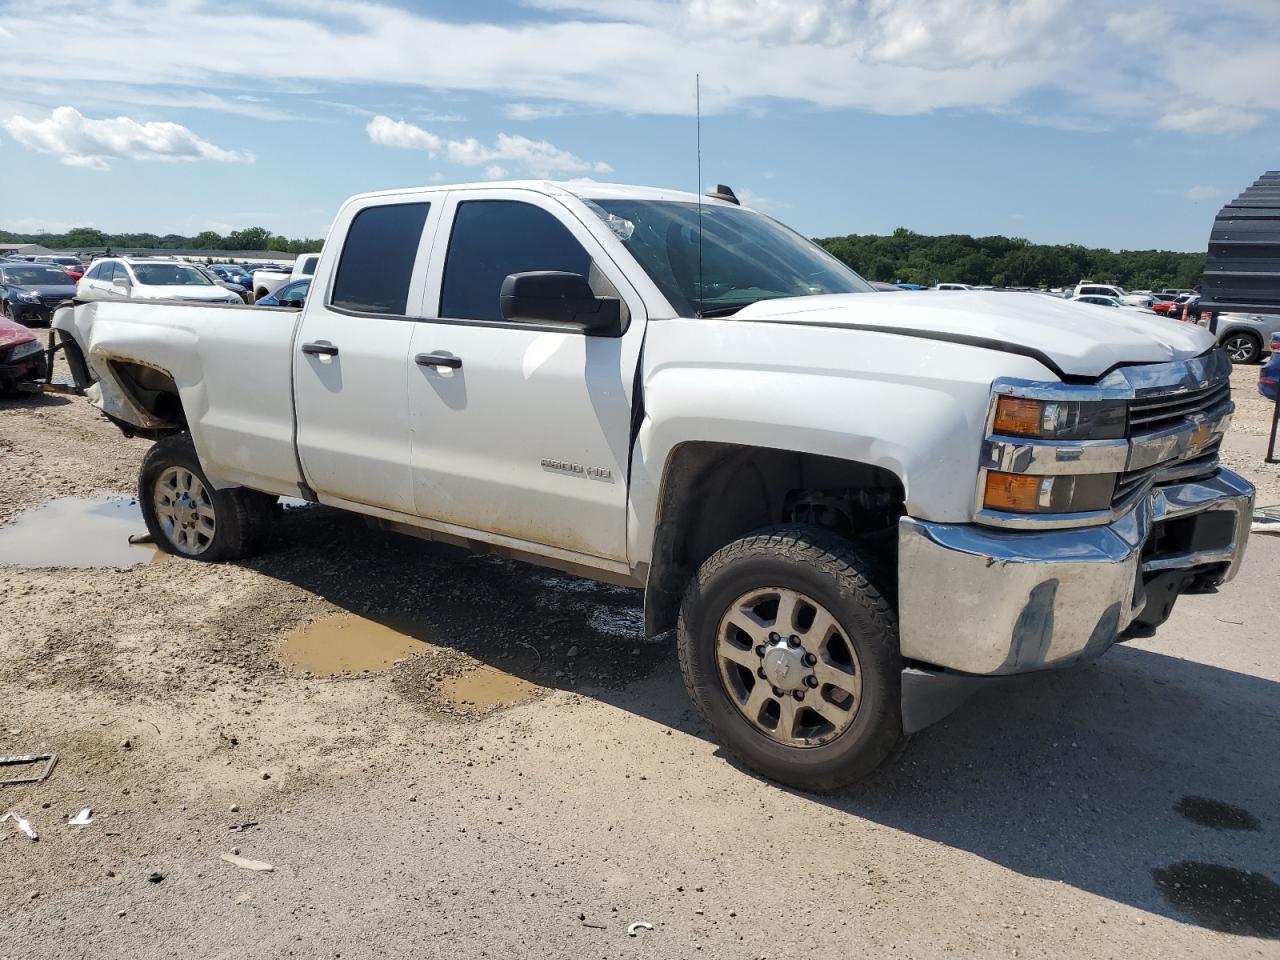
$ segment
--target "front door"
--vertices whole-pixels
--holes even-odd
[[[510,188],[450,192],[439,236],[429,275],[423,321],[415,324],[409,385],[413,428],[412,473],[415,505],[420,516],[521,541],[617,561],[626,560],[626,489],[633,381],[644,327],[643,305],[621,272],[582,223],[554,198]],[[621,297],[630,322],[623,336],[591,336],[581,330],[503,321],[500,306],[501,283],[511,273],[555,269],[588,276],[596,295]]]
[[[294,345],[293,368],[298,450],[304,477],[321,501],[371,505],[409,515],[415,510],[409,472],[411,441],[408,386],[410,372],[417,373],[409,354],[414,327],[409,304],[420,304],[434,218],[431,202],[397,195],[386,202],[342,213],[333,235],[344,237],[343,248],[324,258],[320,274],[315,277]]]

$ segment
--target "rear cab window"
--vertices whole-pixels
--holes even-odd
[[[429,210],[429,202],[414,202],[365,207],[356,214],[347,231],[337,269],[329,304],[335,310],[352,313],[399,317],[406,316],[408,297],[422,234]]]

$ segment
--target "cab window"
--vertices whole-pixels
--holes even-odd
[[[446,256],[439,314],[443,318],[489,321],[502,321],[500,295],[503,282],[509,274],[533,271],[562,271],[592,278],[592,258],[565,226],[549,212],[525,202],[508,200],[463,201],[458,206]]]

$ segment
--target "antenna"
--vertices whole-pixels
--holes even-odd
[[[698,304],[696,316],[702,318],[704,304],[703,287],[702,224],[702,186],[701,163],[701,124],[700,101],[700,74],[695,74],[696,135],[697,179],[696,191],[697,203],[698,233]]]

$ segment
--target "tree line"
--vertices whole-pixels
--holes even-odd
[[[0,230],[0,243],[34,243],[53,249],[80,250],[96,250],[110,248],[179,249],[221,251],[268,251],[294,253],[306,253],[320,251],[323,238],[294,239],[275,234],[263,227],[250,227],[223,235],[213,231],[205,231],[193,236],[173,234],[159,235],[148,233],[107,233],[91,227],[75,227],[63,233],[22,234]]]
[[[959,282],[977,285],[1036,287],[1070,286],[1084,279],[1116,283],[1130,289],[1190,288],[1198,283],[1205,264],[1205,254],[1152,250],[1111,250],[1071,244],[1057,245],[1034,244],[1024,239],[1001,236],[975,237],[962,234],[927,236],[900,227],[889,235],[850,235],[817,239],[818,243],[869,280],[933,285],[938,282]],[[0,230],[0,243],[37,243],[53,249],[93,250],[109,248],[187,249],[216,251],[253,250],[300,253],[319,251],[322,238],[290,239],[259,226],[222,234],[208,230],[191,237],[174,234],[127,233],[109,234],[91,227],[76,227],[62,234],[21,234]]]
[[[869,280],[918,283],[928,286],[942,281],[981,285],[1046,288],[1069,286],[1083,280],[1115,283],[1129,289],[1190,288],[1198,284],[1205,265],[1205,254],[1154,250],[1111,250],[1071,244],[1059,245],[1034,244],[1024,239],[1001,236],[975,237],[967,235],[926,236],[901,227],[889,235],[851,235],[817,239],[818,243]]]

